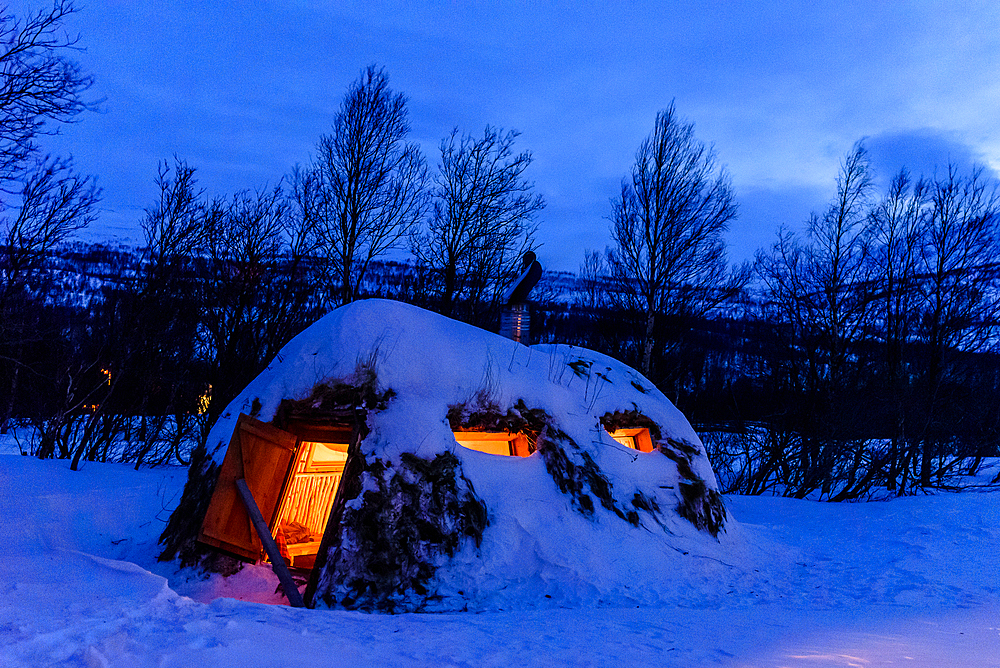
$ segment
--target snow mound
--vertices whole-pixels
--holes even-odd
[[[278,421],[288,404],[319,406],[334,387],[343,397],[346,387],[367,412],[361,465],[340,517],[329,550],[319,558],[314,602],[321,606],[385,610],[487,610],[562,606],[660,604],[688,597],[704,602],[727,590],[741,575],[742,542],[724,508],[703,446],[686,418],[640,373],[603,354],[568,345],[524,345],[398,301],[366,300],[337,309],[296,337],[230,405],[210,433],[208,442],[216,463],[221,464],[241,412],[265,422]],[[470,450],[457,444],[453,430],[502,428],[527,434],[534,453],[526,457],[507,457]],[[616,442],[608,432],[620,427],[648,428],[655,450],[643,453]],[[350,462],[342,485],[349,485]]]

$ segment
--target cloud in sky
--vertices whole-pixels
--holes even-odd
[[[153,200],[156,162],[176,154],[198,168],[202,185],[213,195],[275,183],[296,163],[306,162],[321,133],[326,132],[347,86],[368,63],[384,65],[393,87],[409,96],[413,139],[422,144],[433,166],[438,143],[454,126],[478,134],[486,124],[521,130],[517,148],[532,150],[536,160],[527,173],[550,204],[540,217],[543,261],[553,268],[576,270],[585,250],[607,245],[609,203],[660,109],[672,102],[728,168],[744,213],[731,232],[734,259],[751,255],[757,239],[770,244],[778,219],[793,224],[822,207],[831,193],[839,161],[860,137],[870,137],[873,155],[917,157],[949,145],[995,167],[1000,164],[997,105],[1000,96],[1000,15],[992,2],[953,4],[931,2],[858,4],[832,0],[745,2],[636,2],[607,4],[502,2],[329,2],[297,0],[281,3],[191,2],[153,3],[89,0],[69,25],[87,49],[78,59],[96,77],[95,95],[106,98],[103,110],[66,129],[53,148],[74,154],[80,167],[99,176],[105,195],[100,233],[135,229],[142,209]]]
[[[949,165],[956,167],[960,173],[967,173],[978,166],[996,175],[985,153],[963,142],[952,132],[923,128],[900,132],[885,132],[866,139],[864,143],[870,155],[880,183],[884,183],[903,167],[913,175],[929,177],[946,173]]]

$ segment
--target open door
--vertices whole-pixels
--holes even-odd
[[[249,561],[257,561],[262,554],[262,546],[235,485],[236,479],[245,479],[266,523],[271,526],[290,469],[295,458],[298,440],[295,435],[241,414],[222,465],[219,477],[202,526],[198,541]]]

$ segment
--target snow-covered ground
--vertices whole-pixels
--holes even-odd
[[[580,607],[468,614],[408,614],[391,616],[295,609],[275,604],[276,577],[266,568],[252,566],[233,578],[199,581],[155,561],[156,539],[179,496],[186,473],[178,467],[136,471],[127,466],[89,463],[73,473],[67,463],[0,454],[0,666],[504,666],[962,666],[1000,666],[1000,493],[965,492],[860,504],[828,504],[767,497],[728,497],[726,503],[746,541],[755,546],[757,577],[709,599],[692,596],[653,608]]]

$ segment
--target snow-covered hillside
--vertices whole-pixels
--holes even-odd
[[[80,472],[70,472],[67,462],[0,455],[0,530],[4,546],[0,566],[0,666],[14,668],[48,666],[511,666],[958,666],[1000,666],[1000,494],[965,492],[860,504],[828,504],[767,497],[726,497],[726,504],[749,542],[758,547],[756,579],[717,597],[689,596],[638,608],[575,606],[557,609],[469,614],[372,615],[355,612],[295,609],[277,603],[275,576],[266,567],[249,567],[235,577],[196,581],[155,560],[155,541],[180,494],[185,472],[174,468],[134,471],[125,466],[87,463]],[[720,564],[705,564],[707,574]],[[677,577],[665,568],[662,578]]]

